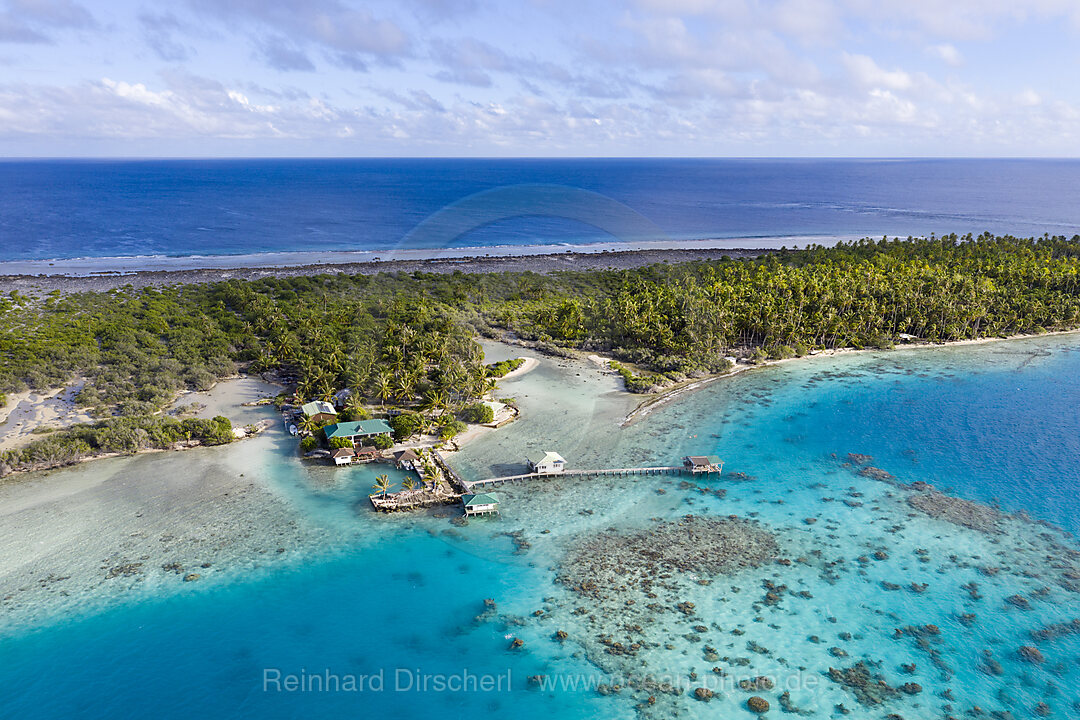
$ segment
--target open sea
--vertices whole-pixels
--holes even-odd
[[[12,160],[0,162],[0,261],[147,256],[186,256],[467,247],[592,244],[615,241],[728,239],[736,246],[775,246],[867,236],[995,232],[1026,236],[1080,233],[1075,191],[1080,185],[1080,160],[784,160],[566,159],[562,160],[400,159],[348,160]],[[610,198],[643,217],[640,226],[614,225],[577,213],[561,213],[572,218],[543,216],[560,210],[541,196],[529,208],[503,199],[506,212],[537,214],[503,219],[483,212],[475,217],[480,227],[460,235],[408,237],[417,224],[451,203],[503,186],[576,188]]]

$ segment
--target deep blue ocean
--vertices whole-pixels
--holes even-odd
[[[992,232],[1022,235],[1080,233],[1076,191],[1080,184],[1080,160],[905,160],[619,159],[505,160],[459,159],[358,159],[354,160],[53,160],[0,162],[0,261],[86,257],[217,255],[291,251],[376,250],[395,248],[416,224],[448,204],[478,192],[506,185],[537,184],[580,188],[610,197],[649,219],[670,239],[770,238],[787,236],[844,237]],[[546,218],[520,218],[497,222],[456,239],[460,247],[601,242],[612,238],[596,228],[575,221]]]

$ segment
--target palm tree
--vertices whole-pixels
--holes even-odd
[[[384,498],[393,485],[387,474],[377,476],[375,483],[372,488],[380,492],[381,492]]]
[[[300,429],[305,432],[313,436],[317,433],[322,426],[312,417],[304,417],[300,422]]]
[[[402,483],[403,489],[407,490],[411,490],[417,487],[417,483],[410,477],[405,479]]]
[[[379,373],[376,382],[376,396],[379,398],[381,406],[385,404],[385,401],[391,398],[394,390],[393,379],[390,373],[383,371]]]

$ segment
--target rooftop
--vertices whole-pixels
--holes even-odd
[[[334,407],[330,403],[323,401],[312,401],[302,405],[302,411],[306,417],[310,417],[320,413],[336,415],[337,413]]]
[[[414,461],[419,460],[418,454],[411,448],[406,448],[408,449],[401,450],[394,453],[394,459],[400,462],[405,461]]]
[[[467,494],[462,496],[462,503],[467,507],[477,505],[498,504],[499,499],[496,493],[481,493],[479,494]]]
[[[717,456],[713,455],[707,456],[688,456],[684,458],[684,463],[697,466],[718,465],[721,463],[721,459]]]
[[[393,429],[382,419],[371,419],[359,421],[350,421],[329,425],[324,428],[327,439],[338,437],[351,437],[359,435],[375,435],[392,433]]]
[[[564,458],[556,452],[548,451],[530,453],[527,458],[534,466],[545,462],[565,462]]]

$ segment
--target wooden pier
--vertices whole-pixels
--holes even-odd
[[[490,478],[474,481],[461,481],[470,492],[477,488],[499,485],[536,479],[555,479],[563,477],[588,477],[644,475],[671,475],[692,474],[685,466],[657,466],[649,467],[602,469],[568,469],[559,473],[530,473]]]
[[[557,472],[536,472],[488,478],[474,481],[465,480],[453,469],[438,450],[432,450],[432,457],[441,474],[432,487],[428,487],[383,494],[373,494],[368,497],[375,510],[386,512],[415,509],[460,502],[463,495],[471,495],[484,492],[486,488],[512,483],[541,479],[605,477],[645,476],[719,474],[722,470],[722,462],[715,462],[718,458],[699,456],[684,458],[684,465],[596,469],[568,469]]]
[[[432,456],[435,463],[443,472],[445,477],[451,485],[460,493],[465,493],[470,492],[469,483],[462,478],[449,464],[438,449],[432,449]]]

